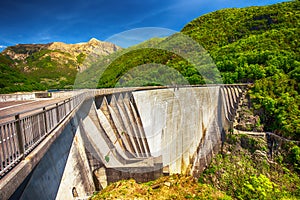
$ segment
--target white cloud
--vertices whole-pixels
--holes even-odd
[[[8,46],[2,45],[0,45],[0,49],[3,49],[7,47]]]

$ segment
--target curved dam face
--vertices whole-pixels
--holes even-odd
[[[219,151],[224,133],[233,118],[238,103],[243,93],[244,86],[210,86],[206,87],[185,87],[164,89],[138,90],[98,95],[94,98],[87,98],[62,132],[60,137],[55,141],[39,163],[11,199],[32,199],[32,197],[42,199],[71,199],[90,195],[93,191],[102,189],[110,183],[123,179],[133,178],[138,182],[143,182],[155,179],[164,174],[172,174],[176,173],[189,174],[198,177],[203,170],[209,163],[214,154]]]
[[[196,88],[182,88],[155,90],[133,92],[133,94],[136,104],[138,112],[139,111],[145,132],[146,137],[149,145],[150,151],[153,156],[162,156],[163,165],[170,174],[177,173],[186,173],[191,172],[193,164],[197,156],[197,150],[201,144],[201,141],[206,143],[210,141],[204,141],[206,135],[211,126],[209,126],[217,120],[219,97],[219,87],[200,87]],[[221,127],[218,127],[213,135],[216,144],[212,144],[210,148],[220,143],[221,139]]]

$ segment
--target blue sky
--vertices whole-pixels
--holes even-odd
[[[136,28],[149,27],[155,27],[164,28],[175,31],[180,31],[186,23],[201,15],[223,8],[242,7],[271,4],[284,1],[282,0],[212,0],[208,1],[202,0],[0,0],[0,12],[1,16],[0,23],[0,51],[7,46],[18,44],[31,43],[47,43],[55,41],[59,41],[67,43],[75,43],[88,41],[91,37],[104,41],[116,34]]]

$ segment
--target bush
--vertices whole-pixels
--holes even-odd
[[[240,199],[257,199],[261,200],[270,199],[278,199],[280,192],[277,185],[271,181],[265,175],[261,174],[259,176],[253,175],[249,178],[249,180],[245,182],[240,194],[238,197]]]
[[[295,170],[299,173],[300,173],[300,147],[296,145],[295,145],[291,148],[290,152],[290,156],[289,160],[291,164],[292,163]]]

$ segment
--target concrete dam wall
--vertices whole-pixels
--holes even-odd
[[[136,104],[141,116],[141,120],[143,123],[147,140],[149,145],[150,151],[153,156],[162,156],[163,166],[168,168],[169,173],[186,173],[190,170],[197,152],[197,149],[204,137],[206,132],[209,127],[210,123],[214,121],[215,114],[217,111],[218,105],[219,87],[202,88],[190,88],[170,89],[143,91],[133,93]],[[221,133],[219,132],[215,134],[216,140],[220,140]]]
[[[86,100],[49,150],[32,172],[10,199],[30,199],[34,198],[45,199],[71,199],[90,195],[96,190],[100,190],[112,182],[122,179],[134,178],[138,182],[153,180],[164,174],[172,174],[177,173],[190,174],[197,177],[209,163],[214,154],[219,151],[225,130],[229,128],[239,101],[242,96],[244,86],[211,86],[207,87],[185,87],[164,89],[144,90],[100,95]]]

